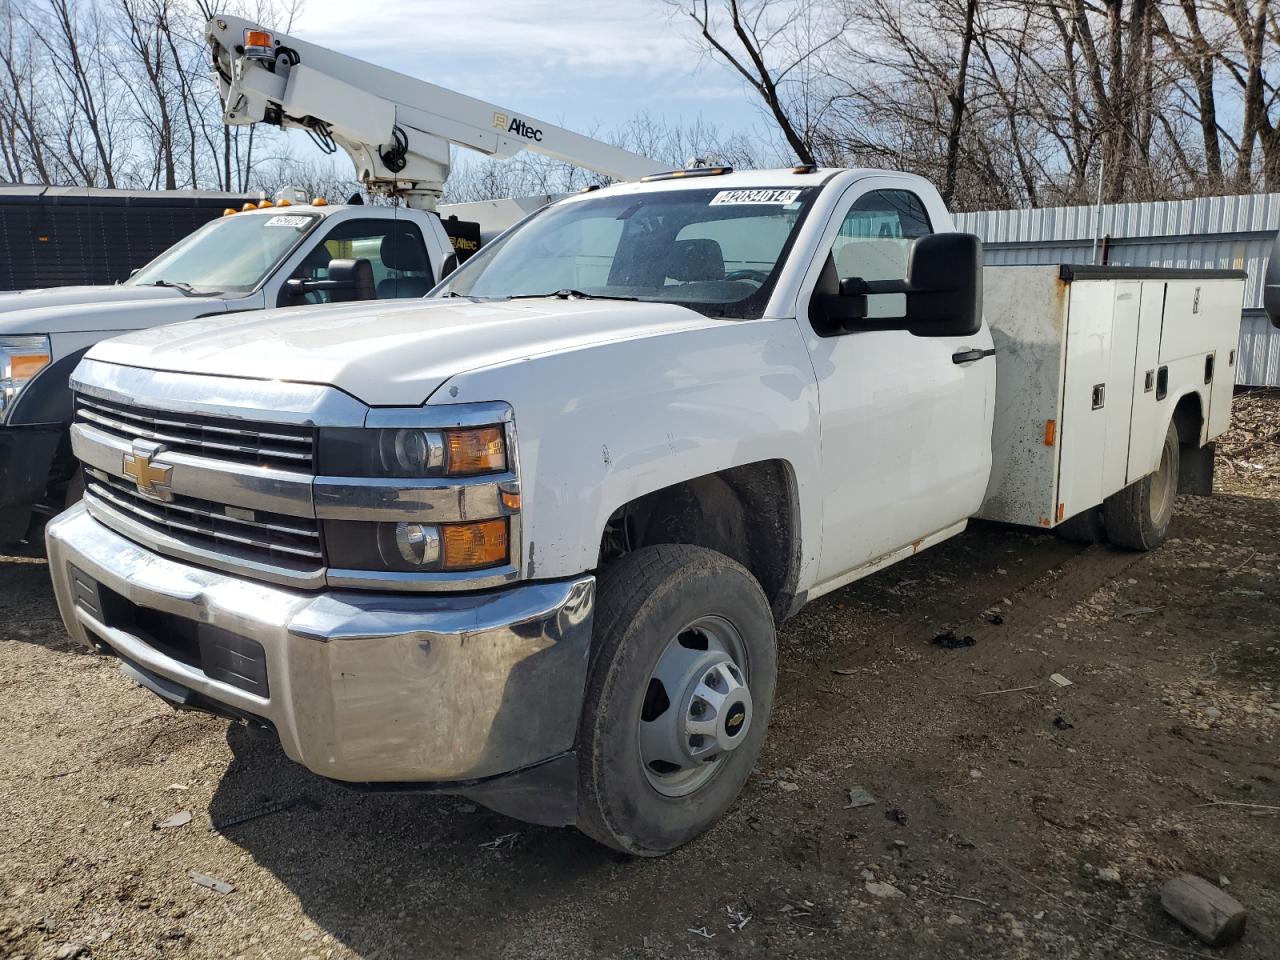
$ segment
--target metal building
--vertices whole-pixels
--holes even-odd
[[[1244,269],[1248,274],[1241,328],[1237,382],[1243,385],[1280,386],[1280,331],[1270,325],[1262,310],[1263,278],[1272,243],[1280,226],[1280,193],[1173,201],[979,212],[955,215],[956,229],[977,234],[984,242],[986,263],[993,265],[1074,263],[1107,263],[1116,265]]]

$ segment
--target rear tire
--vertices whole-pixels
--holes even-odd
[[[776,678],[775,628],[769,604],[758,582],[743,566],[716,551],[689,545],[655,545],[627,554],[600,574],[591,662],[578,741],[579,773],[579,829],[602,844],[632,855],[657,856],[672,851],[702,833],[730,808],[749,776],[765,737]]]
[[[1155,472],[1124,488],[1106,499],[1103,505],[1104,524],[1111,543],[1134,550],[1147,551],[1159,546],[1165,540],[1172,517],[1176,500],[1180,461],[1179,436],[1175,425],[1171,423],[1167,431],[1159,464]]]

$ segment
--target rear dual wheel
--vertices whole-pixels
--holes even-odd
[[[1164,439],[1159,466],[1153,473],[1129,485],[1107,498],[1103,504],[1071,517],[1054,529],[1063,539],[1087,543],[1101,543],[1109,541],[1115,545],[1138,551],[1148,551],[1160,545],[1166,538],[1175,507],[1180,467],[1180,439],[1176,428],[1171,422]]]
[[[1117,492],[1105,500],[1102,509],[1107,535],[1112,543],[1135,550],[1148,551],[1160,545],[1166,538],[1176,502],[1180,462],[1179,436],[1175,425],[1171,423],[1164,439],[1160,463],[1155,472]]]
[[[752,770],[766,732],[776,675],[775,631],[770,607],[758,583],[744,567],[716,551],[688,545],[655,545],[630,553],[600,574],[594,645],[579,739],[579,828],[599,842],[632,855],[655,856],[671,851],[704,831],[730,808]]]

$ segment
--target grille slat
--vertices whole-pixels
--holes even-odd
[[[223,420],[199,415],[183,415],[180,420],[174,413],[139,407],[129,407],[109,401],[77,395],[76,410],[77,418],[107,433],[128,441],[140,438],[162,443],[170,449],[205,456],[212,459],[314,472],[314,436],[311,427],[293,427],[285,425]]]
[[[207,545],[232,545],[240,550],[262,555],[273,560],[288,559],[323,563],[319,532],[314,520],[270,514],[258,514],[268,519],[250,521],[221,513],[217,504],[191,497],[176,496],[172,502],[152,500],[132,490],[123,482],[94,470],[88,476],[86,492],[136,520],[186,541],[194,539],[208,541]]]

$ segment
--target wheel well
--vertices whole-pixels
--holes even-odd
[[[779,623],[791,612],[799,566],[798,508],[793,473],[784,461],[772,460],[732,468],[684,481],[649,493],[619,507],[609,518],[601,540],[599,563],[602,567],[641,547],[662,543],[682,543],[702,546],[721,552],[744,565],[760,584]]]
[[[1198,393],[1194,392],[1185,395],[1178,401],[1171,419],[1177,430],[1180,443],[1198,448],[1200,444],[1200,439],[1203,422],[1203,416],[1201,399]]]

